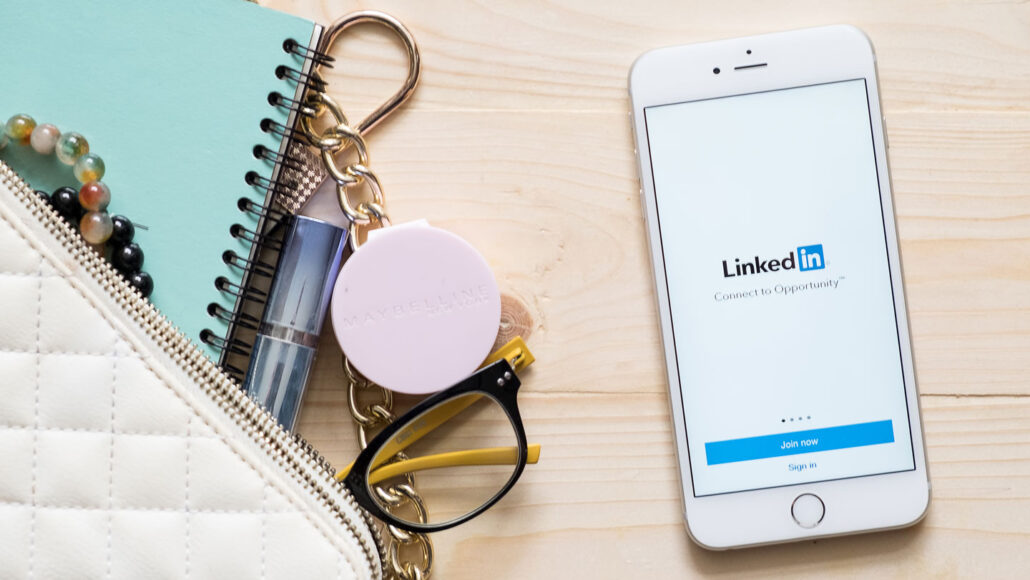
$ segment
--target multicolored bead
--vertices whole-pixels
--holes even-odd
[[[35,151],[41,154],[48,155],[54,152],[58,140],[61,134],[57,127],[51,124],[40,124],[32,132],[30,138],[30,144]]]
[[[90,211],[102,211],[107,209],[111,199],[110,191],[107,185],[99,181],[90,181],[81,187],[78,193],[78,200],[82,207]]]
[[[67,165],[74,165],[81,157],[89,152],[89,145],[87,140],[80,134],[72,132],[62,134],[58,140],[55,151],[58,158],[61,162]]]
[[[7,122],[5,128],[5,133],[13,140],[22,144],[28,144],[32,133],[36,126],[36,122],[32,117],[23,114],[19,114],[11,117]]]
[[[76,179],[81,183],[87,183],[101,180],[105,172],[105,165],[102,159],[98,155],[91,153],[87,153],[79,158],[75,164],[73,170]]]
[[[80,232],[85,240],[90,244],[99,245],[105,243],[111,236],[113,229],[112,221],[110,215],[105,212],[99,211],[88,211],[82,218],[79,225]]]
[[[89,152],[89,143],[81,134],[70,132],[62,134],[57,127],[51,124],[37,125],[31,116],[19,114],[0,124],[0,151],[13,142],[31,146],[36,152],[46,155],[54,153],[62,163],[72,166],[74,175],[82,184],[80,188],[62,187],[50,195],[42,191],[35,191],[42,201],[48,204],[67,222],[77,225],[83,239],[103,255],[109,252],[111,265],[146,299],[154,290],[154,281],[148,273],[141,271],[145,257],[139,245],[133,242],[136,227],[124,216],[110,216],[106,210],[111,200],[110,189],[101,180],[105,173],[105,162],[97,155]]]

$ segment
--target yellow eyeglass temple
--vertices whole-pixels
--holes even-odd
[[[423,414],[417,426],[411,426],[383,446],[377,454],[379,460],[372,464],[368,483],[373,484],[405,473],[436,468],[481,465],[498,465],[515,464],[518,460],[518,447],[500,447],[443,453],[395,462],[381,467],[384,463],[476,402],[480,397],[474,396],[455,399],[441,404]],[[515,371],[520,371],[536,361],[521,337],[516,337],[488,357],[482,366],[486,366],[505,358]],[[539,462],[540,444],[529,444],[526,463],[533,464]],[[345,479],[353,467],[353,462],[334,476],[337,481]]]
[[[385,480],[408,473],[438,468],[484,465],[511,465],[518,462],[518,447],[513,446],[478,449],[437,454],[391,463],[372,470],[367,480],[369,485],[373,485]],[[530,444],[527,449],[527,464],[534,464],[538,462],[541,448],[540,444]],[[346,478],[352,467],[353,463],[336,474],[335,479],[339,481]]]

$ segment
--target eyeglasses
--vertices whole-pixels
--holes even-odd
[[[336,475],[351,491],[360,505],[380,520],[409,532],[427,533],[448,529],[474,518],[495,504],[515,485],[527,463],[537,463],[541,445],[528,445],[517,403],[517,393],[521,383],[515,373],[533,362],[533,356],[519,339],[491,356],[491,362],[461,382],[424,400],[378,434],[352,464]],[[426,501],[418,501],[413,490],[415,472],[419,472],[418,495]]]

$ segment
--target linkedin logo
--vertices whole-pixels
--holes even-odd
[[[823,252],[823,246],[820,244],[816,244],[797,248],[800,271],[817,270],[825,268],[825,262]]]
[[[783,258],[771,259],[763,259],[756,255],[753,260],[742,261],[738,258],[734,260],[732,271],[727,260],[722,260],[722,269],[725,278],[796,269],[801,271],[820,270],[825,268],[825,258],[822,244],[815,244],[796,248],[796,255],[793,251]]]

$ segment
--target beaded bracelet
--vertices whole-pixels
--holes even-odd
[[[133,240],[136,227],[124,216],[110,216],[106,210],[111,200],[109,187],[101,181],[105,172],[105,165],[100,156],[89,152],[89,144],[83,136],[75,132],[61,133],[56,126],[49,124],[38,124],[28,115],[18,114],[8,120],[0,137],[0,151],[11,141],[23,145],[30,145],[36,152],[46,155],[55,153],[62,163],[72,166],[75,177],[81,184],[81,188],[63,187],[55,191],[52,196],[40,191],[36,192],[70,223],[77,226],[84,240],[94,246],[146,298],[153,292],[153,281],[148,273],[141,271],[144,258],[142,250]],[[108,253],[103,245],[111,241]]]

